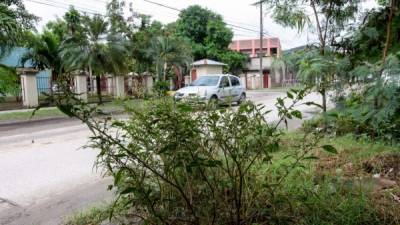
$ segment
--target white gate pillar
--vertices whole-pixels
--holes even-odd
[[[190,76],[184,76],[185,83],[184,81],[186,87],[187,86],[190,84]]]
[[[116,76],[114,77],[115,81],[115,97],[120,98],[124,97],[125,95],[125,84],[124,80],[125,80],[124,76],[120,75],[121,76]]]
[[[114,86],[113,77],[110,75],[108,75],[107,78],[107,92],[108,94],[113,96],[114,94]]]
[[[153,78],[151,74],[145,74],[143,75],[145,83],[145,88],[147,94],[148,92],[148,94],[152,93],[153,87]]]
[[[80,72],[82,73],[74,74],[74,83],[75,93],[76,93],[78,98],[84,101],[87,101],[88,99],[87,79],[87,74],[84,72]]]
[[[22,94],[23,106],[28,107],[37,107],[39,104],[38,98],[37,81],[36,76],[38,72],[38,70],[30,68],[20,68],[22,69],[17,69],[17,72],[20,76],[21,82]]]

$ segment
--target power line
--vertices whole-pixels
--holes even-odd
[[[175,11],[182,12],[182,10],[171,6],[150,0],[142,0],[144,1],[158,6],[170,9]],[[225,22],[226,25],[248,31],[254,32],[258,34],[260,32],[257,30],[252,29],[237,25]],[[265,35],[270,36],[272,36],[267,33],[264,33]]]
[[[64,10],[69,10],[69,6],[73,6],[79,11],[85,13],[96,15],[103,15],[103,16],[105,15],[101,13],[93,10],[87,9],[86,10],[81,8],[82,7],[77,7],[71,4],[71,5],[66,4],[60,5],[62,4],[53,4],[56,2],[52,2],[47,0],[47,2],[43,2],[35,0],[25,0],[27,1],[38,4],[49,6],[57,8],[66,9]],[[91,11],[86,11],[89,10]]]
[[[68,4],[61,2],[60,2],[53,0],[44,0],[40,1],[36,0],[25,0],[27,1],[39,4],[63,9],[68,10],[70,6],[76,7],[75,8],[79,11],[85,13],[96,15],[101,15],[105,16],[105,14],[95,10],[86,8],[76,4],[70,3],[72,4]],[[233,30],[240,31],[244,30],[246,31],[250,31],[255,33],[259,33],[259,31],[245,27],[225,22],[226,25],[230,26]],[[143,1],[163,7],[172,10],[179,12],[183,11],[182,10],[160,3],[149,0],[143,0]],[[107,2],[106,1],[98,0],[91,0],[97,2],[101,2],[105,4],[107,4]],[[270,36],[269,34],[264,32],[265,35]]]

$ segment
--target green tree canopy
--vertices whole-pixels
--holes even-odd
[[[228,46],[232,42],[233,34],[232,30],[229,28],[223,20],[222,16],[208,9],[202,7],[198,5],[190,6],[186,9],[182,10],[176,23],[176,35],[189,39],[194,60],[200,60],[198,59],[208,58],[221,61],[228,64],[228,71],[233,72],[237,72],[241,70],[246,59],[246,58],[243,54],[235,52],[229,50]]]

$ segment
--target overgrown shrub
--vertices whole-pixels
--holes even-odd
[[[156,81],[153,88],[154,91],[157,96],[166,96],[168,91],[170,90],[170,85],[168,81]]]
[[[98,157],[98,165],[107,168],[107,173],[114,177],[114,183],[110,188],[116,191],[118,198],[117,202],[131,211],[132,221],[141,221],[146,224],[246,224],[261,223],[274,224],[283,222],[294,223],[293,218],[279,215],[279,208],[286,208],[290,201],[275,196],[292,170],[301,166],[303,160],[310,157],[309,152],[316,147],[319,139],[315,137],[303,141],[296,151],[287,156],[288,161],[272,174],[265,167],[273,161],[273,153],[279,149],[279,140],[282,133],[278,128],[279,123],[284,121],[288,118],[296,117],[301,118],[301,113],[292,108],[306,95],[304,90],[300,91],[292,90],[286,99],[292,99],[294,103],[286,107],[284,99],[278,99],[277,106],[281,120],[277,123],[267,123],[266,118],[269,112],[249,102],[236,109],[226,108],[215,110],[194,111],[189,105],[177,104],[170,100],[152,101],[139,111],[128,106],[129,120],[123,121],[106,118],[102,121],[93,118],[96,109],[84,104],[78,107],[74,98],[62,98],[57,100],[60,109],[69,115],[76,116],[86,123],[93,133],[89,146],[100,150]],[[329,151],[334,151],[332,146],[322,146]]]
[[[338,103],[337,107],[326,114],[316,118],[303,124],[303,128],[309,131],[318,128],[331,134],[340,136],[347,134],[353,134],[357,136],[366,136],[373,139],[378,139],[392,143],[400,143],[400,88],[390,87],[386,87],[392,90],[387,90],[381,94],[377,103],[368,91],[374,90],[371,88],[367,88],[364,92],[358,93],[351,93],[340,101]]]

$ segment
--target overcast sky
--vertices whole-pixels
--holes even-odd
[[[235,27],[233,31],[235,35],[233,39],[247,39],[258,38],[259,22],[259,9],[251,4],[257,0],[151,0],[154,2],[158,2],[175,8],[182,9],[194,4],[197,4],[210,9],[222,15],[227,23],[246,28],[254,31],[245,30]],[[85,11],[94,12],[105,13],[106,0],[23,0],[28,10],[41,18],[41,20],[38,25],[39,30],[49,21],[61,16],[67,11],[68,5],[74,5],[77,9]],[[266,33],[271,37],[276,37],[280,38],[283,50],[306,44],[315,40],[315,36],[313,33],[305,32],[299,34],[297,31],[282,27],[273,22],[269,15],[264,15],[264,28]],[[159,20],[164,23],[169,23],[175,21],[178,17],[179,12],[149,3],[143,0],[127,0],[127,2],[131,2],[135,11],[139,13],[151,15],[153,19]],[[375,0],[367,0],[363,8],[369,8],[375,6]]]

